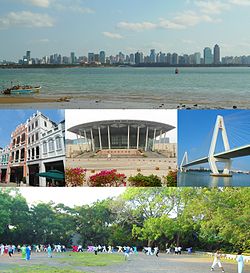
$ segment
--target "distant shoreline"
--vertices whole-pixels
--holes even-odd
[[[24,65],[16,64],[0,65],[1,70],[2,69],[11,69],[42,68],[109,68],[116,67],[114,68],[126,67],[141,68],[139,67],[159,68],[164,67],[177,68],[175,67],[181,68],[179,67],[186,68],[190,67],[193,68],[205,68],[236,67],[250,67],[250,64],[242,65],[244,64],[230,64],[226,65],[222,64],[217,65],[213,64],[209,65],[202,64],[198,65],[180,65],[182,64],[175,65],[171,65],[163,63],[157,63],[149,64],[151,63],[144,64],[146,63],[142,63],[137,65],[123,64],[112,64],[114,65],[107,64],[103,65],[95,64],[40,64]]]

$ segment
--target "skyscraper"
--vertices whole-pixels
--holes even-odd
[[[105,53],[105,51],[100,51],[99,58],[101,64],[105,64],[106,60]]]
[[[135,64],[138,64],[143,63],[143,53],[142,52],[138,52],[136,53],[135,54]]]
[[[213,60],[214,64],[220,64],[220,47],[216,44],[214,47],[214,62]]]
[[[70,63],[73,64],[75,63],[75,53],[73,52],[71,52],[70,57]]]
[[[155,49],[151,49],[150,52],[150,63],[155,63],[156,61],[156,56]]]
[[[213,57],[211,48],[207,47],[205,47],[203,52],[204,54],[204,64],[212,64],[213,62]]]
[[[178,54],[177,53],[173,53],[172,56],[172,63],[173,65],[177,65],[179,62]]]
[[[26,54],[27,61],[29,62],[31,58],[31,51],[27,51]]]

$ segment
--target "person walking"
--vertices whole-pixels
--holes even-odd
[[[1,243],[0,249],[1,257],[4,253],[4,248],[5,248],[3,243],[2,245]]]
[[[214,270],[215,265],[219,265],[217,266],[223,271],[221,271],[222,273],[225,272],[223,267],[222,266],[220,259],[221,258],[221,254],[219,250],[217,250],[214,255],[214,259],[211,267],[211,271],[215,271]]]
[[[29,261],[30,259],[31,251],[31,247],[27,245],[26,250],[26,261]]]
[[[13,253],[13,249],[11,244],[9,245],[8,246],[8,251],[9,257],[12,257]]]
[[[50,245],[50,243],[47,248],[48,258],[52,258],[52,249]]]
[[[237,256],[236,260],[238,264],[238,273],[243,273],[244,265],[244,256],[242,255],[242,251],[239,251]]]
[[[24,245],[21,247],[22,259],[25,259],[26,255],[26,246]]]

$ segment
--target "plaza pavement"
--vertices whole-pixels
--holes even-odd
[[[158,258],[155,256],[148,256],[140,252],[138,255],[130,255],[129,260],[122,263],[108,266],[71,266],[71,270],[77,270],[90,273],[162,273],[209,273],[213,258],[204,256],[192,255],[184,255],[162,254],[160,253]],[[64,254],[58,254],[53,259],[47,258],[47,253],[32,253],[30,261],[21,260],[20,255],[15,254],[11,259],[7,255],[0,257],[0,271],[1,273],[5,272],[12,273],[11,266],[23,266],[28,264],[33,265],[39,265],[39,264],[61,268],[67,265],[67,263],[60,263],[60,257],[64,258]],[[227,262],[223,261],[222,263],[226,273],[237,273],[237,266],[236,262]],[[244,269],[244,273],[250,273],[250,265],[246,264]],[[215,268],[215,272],[221,272],[220,268]],[[79,255],[84,255],[84,253],[79,253]],[[120,256],[124,254],[116,254]],[[97,255],[103,255],[102,253]]]
[[[170,169],[175,170],[176,168],[176,158],[116,158],[112,157],[111,160],[107,160],[107,158],[75,158],[77,159],[67,158],[66,161],[66,167],[81,167],[87,170],[86,176],[87,178],[92,175],[102,170],[116,169],[118,172],[123,173],[128,177],[133,176],[139,173],[139,172],[144,175],[149,175],[153,174],[158,176],[162,178],[162,177],[167,175]]]

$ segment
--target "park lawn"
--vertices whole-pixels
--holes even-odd
[[[28,273],[26,272],[33,273],[88,273],[86,272],[75,270],[69,268],[61,267],[63,268],[53,266],[43,265],[26,265],[24,266],[14,266],[8,269],[0,270],[0,272],[5,273]]]
[[[119,254],[98,253],[98,255],[94,255],[94,253],[74,253],[70,252],[72,253],[66,253],[63,257],[59,258],[58,257],[58,262],[63,263],[74,266],[107,266],[109,265],[123,263],[124,261],[124,256]]]

